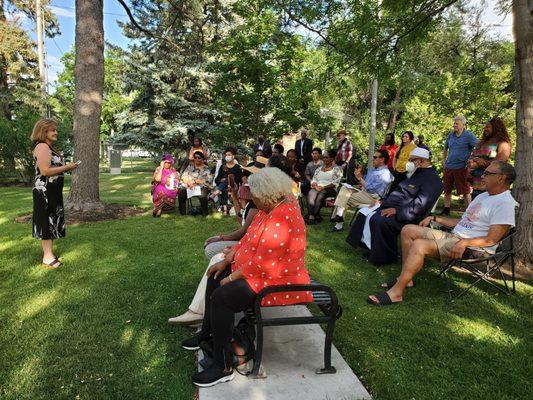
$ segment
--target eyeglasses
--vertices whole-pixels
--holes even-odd
[[[373,159],[382,158],[384,157],[382,156],[373,156]]]
[[[503,175],[503,174],[499,172],[495,172],[487,171],[485,170],[482,175],[488,176],[491,175]]]
[[[196,159],[203,160],[203,158],[199,156],[195,156],[192,158]]]

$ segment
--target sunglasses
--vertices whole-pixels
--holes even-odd
[[[195,157],[192,158],[195,159],[203,160],[203,158],[199,156],[195,156]]]
[[[499,172],[496,172],[486,171],[486,169],[482,175],[486,176],[495,175],[503,175],[503,174]]]
[[[384,157],[381,156],[373,156],[373,159],[382,158]]]

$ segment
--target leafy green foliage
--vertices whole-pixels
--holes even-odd
[[[30,137],[34,124],[42,117],[34,112],[30,111],[19,112],[16,119],[8,120],[0,118],[0,156],[2,168],[0,168],[0,176],[7,177],[15,177],[20,181],[28,183],[33,179],[34,173],[34,168],[33,151],[34,145],[30,139]],[[60,134],[58,138],[58,142],[55,144],[56,148],[64,152],[68,155],[70,147],[69,139],[68,135],[62,134],[66,127],[60,123],[58,127]],[[8,160],[15,160],[15,168],[8,168]]]
[[[240,140],[261,135],[278,138],[288,131],[295,130],[302,126],[321,123],[320,104],[315,97],[320,93],[318,81],[321,64],[311,65],[310,60],[314,55],[307,47],[301,37],[283,30],[279,18],[273,11],[258,9],[253,4],[246,8],[241,4],[240,12],[245,22],[234,28],[226,38],[213,47],[215,59],[207,69],[216,75],[213,93],[216,105],[226,113],[225,126],[219,130],[226,138],[231,137]]]
[[[112,135],[118,130],[118,115],[129,107],[131,103],[131,97],[124,94],[124,76],[125,60],[123,51],[121,49],[108,44],[106,48],[104,63],[104,88],[102,108],[100,134],[103,139]],[[74,72],[75,54],[74,49],[64,54],[61,60],[64,66],[63,72],[59,73],[55,92],[51,97],[50,101],[55,115],[64,125],[69,127],[68,132],[72,132],[74,96]]]

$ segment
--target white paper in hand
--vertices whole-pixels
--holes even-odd
[[[201,196],[201,186],[197,185],[195,185],[193,189],[187,188],[187,198],[189,198],[197,196]]]

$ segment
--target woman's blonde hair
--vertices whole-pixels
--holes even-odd
[[[47,135],[48,131],[53,129],[57,129],[57,124],[55,120],[49,119],[39,119],[35,124],[31,135],[31,139],[34,143],[45,142]]]
[[[289,176],[277,168],[270,167],[266,167],[253,174],[248,178],[248,182],[251,192],[254,197],[259,198],[267,205],[273,206],[292,194],[291,180]]]

